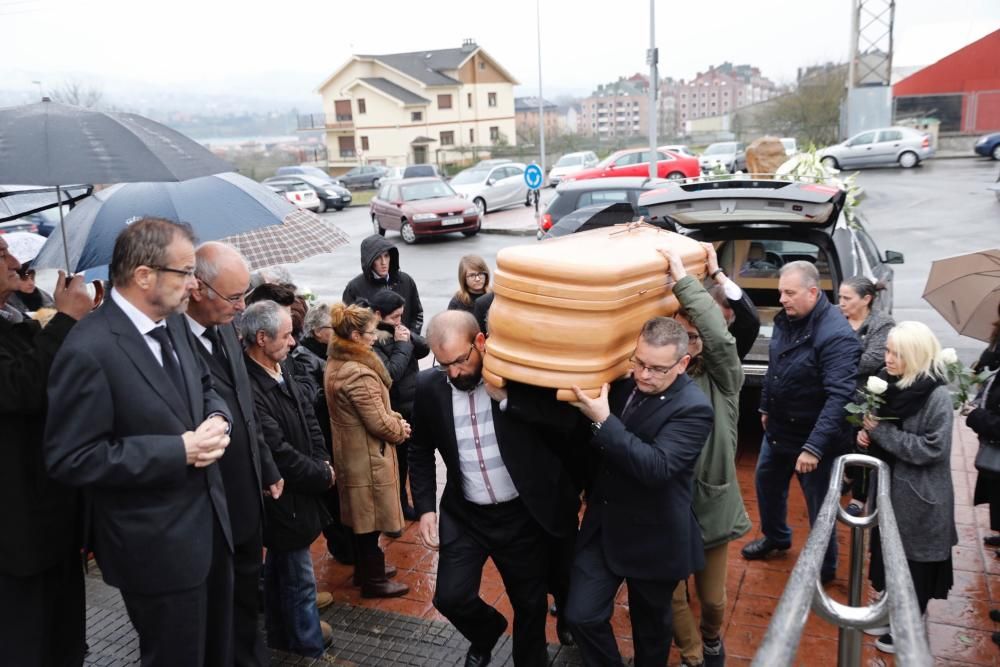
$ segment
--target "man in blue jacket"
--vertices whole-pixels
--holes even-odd
[[[861,349],[859,341],[847,321],[820,290],[818,270],[811,262],[795,261],[782,267],[779,282],[780,302],[784,311],[775,316],[773,335],[770,343],[768,372],[762,387],[761,418],[765,432],[756,471],[756,489],[763,536],[743,547],[742,554],[748,560],[762,559],[790,548],[792,533],[786,523],[788,488],[792,474],[796,473],[807,503],[810,525],[814,522],[828,488],[832,463],[845,441],[845,405],[852,399]],[[820,572],[823,583],[831,582],[836,572],[837,544],[833,534]]]

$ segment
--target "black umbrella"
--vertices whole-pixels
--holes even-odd
[[[140,182],[180,181],[234,170],[232,166],[189,138],[161,124],[136,114],[101,112],[55,103],[44,98],[40,103],[0,109],[0,183],[18,183],[56,187],[57,203],[62,199],[61,186],[80,183],[99,184]]]

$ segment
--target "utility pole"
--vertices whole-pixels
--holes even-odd
[[[892,124],[891,72],[894,47],[893,33],[894,29],[895,0],[852,0],[851,34],[845,107],[842,113],[842,135],[848,137],[862,131]]]
[[[546,171],[545,132],[545,121],[544,102],[542,82],[541,45],[540,28],[540,0],[536,0],[537,49],[538,57],[538,95],[539,117],[540,159],[539,165],[542,171],[542,184],[544,187],[544,182]]]
[[[658,72],[658,51],[655,44],[655,0],[650,0],[649,4],[650,16],[650,44],[647,53],[647,63],[650,67],[648,129],[650,151],[649,174],[650,179],[656,178],[658,165],[657,156],[657,102],[659,81]]]

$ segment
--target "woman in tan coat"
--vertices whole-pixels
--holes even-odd
[[[353,529],[356,555],[355,584],[361,586],[362,597],[392,597],[404,595],[409,590],[406,585],[388,581],[396,572],[394,567],[386,566],[384,553],[378,546],[379,532],[400,532],[405,525],[400,502],[399,474],[395,446],[410,436],[410,426],[400,414],[390,409],[389,389],[391,380],[387,371],[372,349],[376,336],[377,316],[369,309],[356,305],[346,306],[339,302],[330,309],[332,332],[324,381],[331,423],[333,454],[343,523]]]

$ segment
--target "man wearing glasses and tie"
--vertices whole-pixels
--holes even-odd
[[[566,617],[586,665],[622,665],[621,658],[610,623],[616,594],[623,580],[627,584],[636,667],[667,664],[672,636],[671,597],[677,583],[703,567],[704,556],[701,532],[691,508],[693,470],[713,425],[713,408],[704,394],[685,373],[690,360],[686,330],[672,318],[656,317],[644,323],[631,359],[632,375],[603,387],[599,396],[593,399],[574,386],[578,401],[574,403],[591,423],[592,439],[580,447],[595,458],[595,471],[587,490],[587,508],[577,538],[577,550],[573,566]]]
[[[182,315],[196,286],[193,234],[189,226],[153,217],[131,223],[116,239],[110,269],[113,288],[101,307],[74,327],[55,359],[49,381],[49,408],[44,448],[46,466],[55,480],[87,489],[90,501],[85,539],[94,552],[106,583],[119,588],[138,635],[142,665],[232,665],[232,537],[223,479],[217,462],[226,450],[232,418],[229,408],[212,387],[211,373],[196,350]]]

